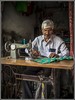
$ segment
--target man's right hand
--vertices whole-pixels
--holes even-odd
[[[41,53],[36,50],[33,50],[31,51],[32,55],[37,56],[41,55],[39,54]]]

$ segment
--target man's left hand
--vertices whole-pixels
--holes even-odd
[[[51,58],[55,57],[59,57],[60,56],[54,53],[52,53],[48,56]]]

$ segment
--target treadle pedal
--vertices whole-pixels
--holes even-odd
[[[53,78],[51,77],[46,77],[42,75],[39,75],[37,76],[24,74],[14,73],[15,76],[17,80],[25,80],[29,81],[42,82],[46,83],[51,82],[53,86]]]

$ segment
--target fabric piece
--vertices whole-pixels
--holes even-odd
[[[60,61],[65,60],[72,60],[74,58],[70,56],[65,56],[65,57],[53,58],[43,58],[33,59],[33,61],[43,64],[48,64],[48,63]]]

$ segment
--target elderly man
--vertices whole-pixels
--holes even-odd
[[[39,56],[40,55],[48,57],[57,57],[60,56],[58,57],[69,55],[69,53],[68,49],[67,49],[65,44],[63,40],[59,37],[55,35],[54,34],[53,32],[54,28],[54,24],[52,20],[45,20],[44,22],[43,20],[42,27],[42,31],[43,35],[36,37],[34,41],[32,43],[32,50],[33,48],[32,52],[34,55]]]
[[[48,19],[48,20],[43,21],[42,24],[41,28],[42,30],[42,35],[39,36],[35,38],[33,42],[32,43],[32,50],[31,55],[34,57],[42,56],[47,57],[51,57],[49,58],[55,57],[59,57],[68,56],[69,54],[69,52],[63,40],[59,37],[54,34],[54,25],[53,21]],[[27,67],[27,69],[23,72],[26,74],[34,75],[36,74],[41,70],[43,70],[44,73],[42,74],[47,77],[50,75],[51,69],[45,68],[41,68]],[[30,98],[32,99],[33,97],[31,92],[31,88],[30,90],[28,83],[24,81],[23,84],[24,88],[23,86],[23,98]]]

